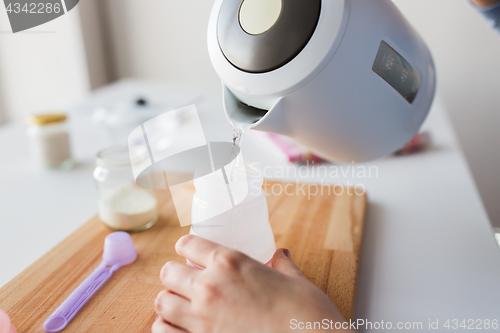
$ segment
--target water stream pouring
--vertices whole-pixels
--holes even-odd
[[[88,276],[44,322],[43,327],[46,332],[58,332],[64,329],[71,320],[83,306],[104,283],[111,277],[112,273],[122,266],[130,264],[136,259],[137,255],[131,238],[128,233],[120,231],[111,233],[105,238],[103,255],[103,259],[99,265],[92,274]]]
[[[365,161],[388,155],[401,147],[416,134],[429,111],[435,92],[435,74],[433,61],[428,48],[391,0],[216,0],[210,17],[208,31],[208,48],[211,61],[223,84],[223,96],[224,110],[229,121],[236,127],[271,132],[291,137],[321,156],[330,160],[342,162]]]

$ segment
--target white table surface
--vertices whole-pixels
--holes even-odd
[[[423,328],[418,332],[435,331],[428,328],[429,320],[439,322],[441,332],[446,319],[500,319],[500,252],[493,235],[486,213],[458,142],[443,107],[437,99],[424,126],[430,130],[435,144],[429,151],[409,156],[387,158],[360,165],[378,168],[378,177],[364,178],[352,177],[350,165],[342,165],[344,172],[349,171],[346,177],[329,177],[319,172],[317,167],[308,167],[308,175],[299,178],[299,182],[348,183],[365,185],[369,200],[364,237],[355,317],[373,322],[423,322]],[[73,151],[78,164],[75,169],[65,172],[38,170],[31,161],[22,123],[13,123],[0,128],[0,286],[4,285],[94,215],[97,209],[97,195],[92,176],[95,152],[110,144],[105,135],[91,123],[90,115],[93,108],[99,105],[109,105],[116,101],[142,96],[165,101],[173,106],[183,106],[194,100],[197,104],[206,136],[209,141],[229,141],[232,130],[222,112],[220,89],[218,85],[192,85],[168,83],[151,83],[134,80],[126,80],[100,90],[85,102],[70,109]],[[290,173],[293,167],[280,154],[259,144],[261,136],[257,134],[245,134],[242,148],[246,161],[258,161],[269,176],[288,167]],[[280,177],[281,180],[296,180],[292,177]]]

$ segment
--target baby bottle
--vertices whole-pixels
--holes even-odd
[[[269,221],[268,207],[265,194],[262,188],[263,180],[263,174],[256,165],[239,163],[236,159],[232,163],[222,168],[225,174],[224,178],[227,182],[221,181],[218,172],[205,173],[200,168],[196,171],[194,179],[195,193],[193,197],[191,218],[193,222],[190,233],[215,242],[241,252],[262,263],[268,263],[276,250],[274,236]]]

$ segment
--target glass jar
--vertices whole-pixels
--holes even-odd
[[[28,118],[29,127],[26,130],[26,135],[29,137],[31,153],[37,164],[46,168],[62,169],[66,170],[74,167],[74,162],[71,156],[71,151],[69,135],[69,128],[67,122],[67,115],[60,113],[35,115]]]
[[[274,236],[270,224],[266,197],[262,188],[263,180],[263,173],[255,166],[248,163],[234,169],[230,166],[225,168],[229,185],[220,181],[220,175],[215,171],[199,178],[195,172],[194,185],[196,189],[193,199],[191,216],[193,222],[190,233],[244,253],[250,257],[262,263],[268,263],[276,251]]]
[[[137,147],[131,149],[129,154],[128,146],[116,146],[102,150],[97,154],[96,165],[93,175],[96,182],[99,194],[99,216],[102,222],[108,227],[113,230],[133,232],[144,230],[150,228],[156,221],[158,217],[157,200],[154,190],[140,188],[136,186],[132,170],[132,164],[140,163],[148,158],[147,151],[141,149]]]

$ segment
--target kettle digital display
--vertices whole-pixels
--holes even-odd
[[[385,42],[381,41],[379,49],[373,65],[372,70],[379,75],[398,92],[410,103],[414,101],[420,85],[420,77],[418,73],[407,61]]]
[[[386,156],[401,147],[416,134],[428,113],[434,97],[436,82],[434,64],[427,46],[391,0],[215,0],[209,21],[207,40],[211,62],[223,85],[224,111],[229,121],[236,127],[271,132],[291,137],[326,159],[338,162],[361,162]]]

